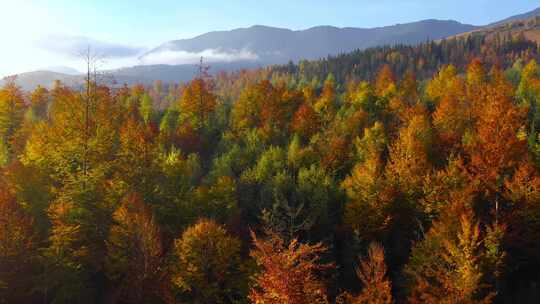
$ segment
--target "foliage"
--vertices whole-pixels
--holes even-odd
[[[238,239],[228,235],[224,228],[210,220],[201,220],[194,225],[185,230],[181,238],[175,240],[174,245],[175,260],[172,272],[172,284],[182,292],[190,294],[194,303],[228,303],[238,298],[240,291],[238,281],[241,280],[239,252],[241,247]]]
[[[329,303],[324,285],[317,276],[322,272],[330,268],[331,264],[320,264],[320,256],[326,249],[321,243],[313,245],[299,243],[296,239],[291,240],[289,244],[285,243],[278,235],[270,232],[267,240],[258,239],[252,231],[252,236],[255,248],[251,251],[251,255],[263,271],[255,277],[256,286],[251,291],[249,298],[253,303],[264,304],[285,303],[289,304],[318,303]]]
[[[321,303],[476,303],[537,302],[540,277],[540,78],[538,45],[521,35],[479,33],[411,46],[401,45],[374,48],[314,61],[218,74],[212,77],[203,73],[192,82],[108,87],[88,80],[79,90],[57,82],[50,90],[40,87],[25,93],[10,80],[0,91],[0,303]],[[249,231],[270,231],[266,239],[258,238]],[[356,256],[367,251],[355,273]]]

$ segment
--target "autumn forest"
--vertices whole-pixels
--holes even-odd
[[[211,303],[301,304],[324,303],[538,303],[540,296],[540,47],[522,35],[472,36],[408,45],[372,48],[322,59],[212,75],[202,65],[196,78],[189,82],[131,86],[104,84],[91,72],[80,88],[58,82],[50,89],[39,87],[28,93],[10,81],[0,89],[0,303]]]

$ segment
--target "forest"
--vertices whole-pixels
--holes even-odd
[[[399,45],[369,49],[318,60],[210,76],[202,66],[198,77],[188,83],[123,86],[106,86],[90,75],[83,88],[72,88],[57,82],[51,90],[40,87],[25,93],[11,81],[0,90],[0,303],[171,303],[340,304],[381,303],[538,303],[540,296],[540,75],[538,44],[518,35],[487,39],[481,35],[431,42],[413,46]]]

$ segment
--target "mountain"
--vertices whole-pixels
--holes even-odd
[[[499,23],[482,28],[469,32],[463,33],[450,37],[463,38],[470,36],[484,36],[488,40],[497,39],[503,37],[513,37],[522,36],[531,41],[538,43],[540,43],[540,15],[534,15],[526,19],[513,19],[505,23]],[[538,12],[540,14],[540,10],[539,8]]]
[[[24,90],[27,91],[35,89],[39,85],[44,87],[51,88],[56,80],[60,81],[66,85],[71,86],[76,86],[82,84],[82,78],[72,75],[50,71],[42,70],[36,71],[23,73],[16,75],[15,82],[18,85]],[[4,86],[5,80],[0,80],[0,86]]]
[[[156,80],[161,80],[164,82],[169,82],[190,81],[198,72],[198,66],[194,64],[168,65],[161,64],[159,65],[141,65],[109,71],[107,73],[113,76],[116,82],[123,83],[122,80],[131,78],[136,79],[140,79],[144,83],[150,83]],[[227,72],[235,71],[241,69],[251,69],[264,66],[262,64],[252,61],[239,61],[237,62],[211,63],[209,73],[214,74],[222,71]]]
[[[528,19],[532,17],[534,17],[540,15],[540,7],[538,8],[533,10],[522,14],[515,15],[499,21],[489,24],[488,26],[500,25],[506,23],[512,22],[512,21]]]
[[[218,58],[222,57],[232,61],[236,58],[249,59],[263,63],[283,63],[291,60],[296,61],[302,59],[317,59],[328,56],[381,45],[406,44],[417,44],[428,40],[441,38],[477,29],[478,27],[449,20],[431,20],[374,28],[340,28],[329,26],[319,26],[304,30],[292,31],[294,30],[259,25],[227,31],[217,31],[204,34],[191,39],[185,39],[170,41],[148,52],[140,58],[143,62],[147,61],[152,62],[153,58],[159,58],[161,54],[177,53],[181,55],[194,54],[205,54],[214,55]]]
[[[167,42],[143,55],[139,61],[144,64],[104,72],[103,81],[109,84],[131,84],[138,83],[149,84],[158,79],[167,82],[189,81],[198,72],[195,64],[151,64],[165,59],[182,60],[187,57],[192,59],[202,55],[209,61],[212,73],[254,68],[303,59],[315,59],[379,45],[396,44],[417,44],[430,39],[436,39],[474,30],[475,26],[462,24],[455,21],[425,20],[417,22],[369,29],[357,28],[340,28],[329,26],[321,26],[299,31],[258,25],[229,31],[210,32],[191,39],[184,39]],[[56,79],[66,84],[75,86],[83,83],[83,76],[70,69],[62,68],[54,68],[49,71],[38,71],[19,74],[16,81],[24,90],[30,90],[39,85],[51,88]]]
[[[198,72],[198,67],[193,64],[184,64],[182,65],[141,65],[112,70],[103,71],[99,73],[98,80],[99,82],[110,86],[142,84],[150,85],[156,80],[161,80],[166,83],[175,82],[182,82],[191,80]],[[74,87],[81,86],[84,82],[84,75],[79,73],[76,75],[45,70],[41,70],[17,74],[15,80],[16,84],[20,86],[23,90],[28,91],[35,89],[39,85],[50,89],[53,87],[55,80],[60,80],[63,84]],[[230,72],[242,69],[252,69],[262,67],[260,63],[249,61],[241,61],[243,62],[225,63],[215,63],[210,66],[210,73],[215,74],[223,71]],[[0,86],[4,85],[5,80],[0,80]]]
[[[196,64],[181,64],[187,61],[192,62],[202,55],[211,66],[211,72],[228,71],[255,68],[272,64],[279,64],[302,59],[316,59],[377,46],[399,44],[418,44],[427,40],[436,40],[449,37],[462,37],[473,34],[492,36],[497,33],[523,34],[527,38],[540,43],[540,22],[533,17],[540,15],[540,8],[518,15],[481,27],[465,24],[450,20],[430,20],[373,28],[364,28],[320,26],[302,30],[293,30],[259,25],[227,31],[214,31],[193,38],[169,41],[148,52],[139,58],[141,65],[104,72],[104,82],[108,84],[130,84],[138,83],[149,84],[156,80],[167,82],[179,82],[191,80],[197,72]],[[51,87],[55,80],[60,80],[66,84],[76,86],[83,83],[83,77],[71,68],[57,67],[45,70],[19,74],[16,81],[24,90],[30,90],[39,85]]]
[[[78,75],[82,74],[81,72],[73,68],[66,66],[51,66],[40,70],[46,71],[50,71],[63,74],[72,75]]]

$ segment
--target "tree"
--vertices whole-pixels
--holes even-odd
[[[309,139],[313,135],[319,131],[320,125],[319,118],[316,113],[312,106],[304,102],[299,108],[294,115],[293,121],[291,126],[292,130],[299,134],[302,138]]]
[[[175,240],[174,245],[175,260],[172,270],[172,283],[182,293],[188,294],[193,303],[209,304],[216,303],[229,303],[242,295],[242,276],[240,268],[240,241],[234,237],[230,236],[223,227],[210,220],[203,220],[188,228],[183,234],[181,238]]]
[[[493,210],[497,213],[499,206],[499,196],[503,183],[513,172],[527,150],[526,136],[519,136],[519,130],[524,128],[524,111],[513,104],[510,98],[506,95],[504,90],[498,87],[489,89],[485,102],[483,102],[481,114],[476,123],[474,136],[467,142],[466,150],[470,156],[470,162],[469,167],[476,179],[480,181],[485,188],[487,193],[487,197],[493,200],[495,205]]]
[[[318,276],[324,271],[330,269],[333,265],[320,263],[320,255],[327,249],[320,243],[313,245],[299,243],[295,238],[288,245],[277,235],[270,232],[268,240],[261,240],[252,232],[254,247],[250,254],[261,269],[260,273],[255,276],[255,287],[250,291],[249,299],[255,304],[306,304],[329,303],[324,285]]]
[[[133,191],[141,195],[143,200],[152,200],[154,195],[155,181],[157,177],[159,169],[156,160],[158,157],[158,149],[155,143],[155,133],[153,129],[142,121],[138,121],[136,118],[128,117],[119,128],[117,154],[114,162],[115,176],[120,197],[131,191]]]
[[[395,77],[390,66],[385,64],[380,70],[378,74],[377,73],[377,78],[375,84],[375,90],[378,96],[383,97],[387,97],[392,94],[396,92],[397,89],[395,81]]]
[[[94,290],[100,287],[99,281],[94,280],[95,276],[103,270],[106,254],[106,240],[111,220],[111,211],[105,199],[106,191],[103,184],[103,176],[91,175],[85,178],[80,177],[67,183],[61,189],[59,194],[51,203],[48,209],[48,214],[52,225],[48,239],[48,246],[43,249],[43,254],[45,269],[40,280],[40,288],[44,294],[49,294],[54,303],[91,303],[95,301],[97,296]]]
[[[203,217],[208,218],[220,223],[227,223],[236,216],[239,215],[239,211],[237,203],[237,190],[235,182],[231,177],[225,176],[220,176],[214,183],[208,186],[202,185],[198,187],[190,194],[191,198],[191,203],[193,210],[192,218]]]
[[[469,89],[475,90],[481,88],[483,83],[486,81],[486,73],[483,66],[482,61],[478,58],[474,58],[470,63],[467,68],[466,79],[467,84]]]
[[[415,115],[408,124],[399,131],[399,137],[390,148],[389,157],[389,162],[386,168],[386,175],[402,192],[412,197],[420,193],[424,176],[428,173],[431,168],[430,160],[432,153],[432,146],[433,140],[432,129],[428,118],[423,115]]]
[[[181,121],[189,122],[196,130],[198,130],[204,127],[208,127],[210,116],[214,111],[216,106],[216,96],[212,93],[208,82],[202,78],[196,78],[189,83],[184,89],[179,104]]]
[[[357,274],[363,285],[363,288],[360,294],[356,296],[352,296],[347,293],[341,296],[342,303],[351,304],[389,304],[393,303],[391,288],[391,283],[386,276],[387,274],[387,270],[384,258],[384,250],[382,246],[377,243],[371,243],[368,249],[367,256],[361,261],[359,266],[356,270]]]
[[[419,91],[418,82],[414,73],[410,70],[408,70],[403,77],[399,85],[399,93],[404,100],[405,100],[407,105],[412,105],[416,103],[419,97]]]
[[[528,139],[529,145],[536,157],[537,162],[540,160],[539,155],[540,157],[538,146],[538,130],[540,130],[540,86],[539,69],[536,61],[533,59],[522,69],[519,77],[520,81],[517,88],[516,96],[520,104],[528,107],[529,137]]]
[[[92,101],[88,101],[86,96],[73,91],[69,88],[61,86],[52,90],[53,101],[49,113],[49,120],[40,122],[33,128],[20,161],[26,165],[32,165],[48,173],[61,185],[70,178],[77,178],[81,176],[89,176],[95,173],[109,173],[114,152],[116,136],[118,132],[118,123],[122,121],[119,117],[119,108],[112,98],[108,89],[101,87],[95,88],[92,94]]]
[[[540,240],[540,175],[537,169],[531,164],[527,162],[520,165],[511,179],[505,180],[503,196],[509,203],[511,209],[504,218],[504,224],[506,224],[506,230],[504,236],[504,246],[508,252],[507,259],[509,265],[515,265],[507,275],[506,280],[528,288],[532,280],[531,277],[536,277],[537,273],[534,269],[540,262],[540,248],[536,245]]]
[[[171,149],[171,151],[160,153],[157,160],[158,164],[158,173],[156,179],[151,179],[149,185],[153,185],[154,200],[149,200],[148,203],[152,205],[159,223],[163,230],[174,237],[180,233],[189,225],[194,223],[199,216],[192,211],[202,207],[194,204],[194,199],[190,196],[192,192],[197,186],[201,176],[201,166],[199,158],[196,154],[192,154],[186,157],[178,149]],[[151,182],[157,180],[157,183]]]
[[[265,98],[273,95],[273,86],[267,81],[262,81],[262,82],[245,87],[236,103],[234,105],[232,111],[232,129],[238,132],[244,132],[252,128],[257,128],[262,125],[261,121],[260,112]]]
[[[451,204],[457,193],[462,193],[464,194],[477,191],[475,183],[470,181],[470,177],[467,171],[462,158],[450,157],[445,167],[429,174],[424,178],[422,196],[418,202],[422,209],[423,214],[432,220],[437,219],[446,208]]]
[[[142,97],[140,103],[139,111],[145,124],[148,125],[153,122],[154,116],[154,106],[153,101],[149,94],[145,93]]]
[[[30,98],[30,104],[35,116],[40,119],[44,119],[47,114],[47,108],[49,104],[49,91],[43,87],[39,86],[31,93]]]
[[[410,260],[405,269],[405,273],[409,280],[410,303],[490,303],[495,295],[486,283],[484,276],[494,269],[481,269],[486,253],[478,222],[472,219],[470,210],[463,212],[456,218],[454,213],[464,209],[463,205],[454,205],[450,214],[435,223],[422,241],[413,248]]]
[[[322,168],[313,165],[309,168],[300,168],[295,178],[282,172],[280,172],[273,177],[269,186],[273,189],[269,191],[273,197],[270,207],[263,210],[262,217],[263,223],[266,228],[278,234],[287,242],[300,236],[320,237],[328,233],[324,228],[336,220],[335,215],[340,207],[336,189],[333,181]]]
[[[442,97],[449,95],[453,97],[458,99],[465,95],[465,86],[463,80],[457,76],[457,71],[456,67],[450,64],[441,68],[435,77],[429,81],[425,91],[428,98],[433,101],[437,103]]]
[[[111,289],[108,301],[115,302],[119,299],[126,303],[143,303],[158,295],[159,289],[163,283],[164,273],[164,250],[159,228],[149,207],[135,193],[126,197],[120,206],[113,214],[114,223],[111,227],[107,242],[106,273],[111,283]]]
[[[325,80],[321,94],[318,100],[315,102],[314,107],[315,111],[321,115],[323,121],[330,121],[335,113],[336,103],[335,105],[336,97],[336,87],[335,80],[332,74],[329,74],[326,80]]]
[[[282,140],[286,135],[289,128],[289,123],[293,114],[303,99],[301,92],[287,89],[284,85],[280,84],[274,85],[266,80],[247,86],[242,92],[238,100],[234,105],[232,111],[232,129],[240,134],[254,128],[258,130],[264,139],[275,142]]]
[[[349,200],[345,206],[344,222],[348,225],[362,238],[372,238],[376,233],[386,229],[389,217],[386,211],[389,201],[387,196],[378,194],[384,193],[388,194],[390,192],[385,190],[386,184],[383,174],[384,167],[383,154],[386,148],[387,138],[386,140],[383,124],[376,122],[373,127],[365,129],[363,138],[356,140],[357,157],[360,161],[354,166],[349,176],[344,179],[341,186],[345,191]]]
[[[433,115],[433,125],[441,142],[441,146],[439,150],[443,155],[442,157],[456,151],[460,148],[463,136],[472,128],[473,122],[468,114],[469,114],[472,109],[470,104],[464,100],[460,99],[452,94],[448,94],[440,100]]]
[[[6,165],[11,160],[12,154],[11,144],[12,138],[22,123],[24,114],[26,108],[23,97],[22,91],[14,83],[10,82],[0,90],[0,165]]]
[[[0,190],[0,303],[17,303],[32,302],[32,297],[35,293],[33,281],[33,276],[37,273],[36,269],[37,263],[37,239],[33,227],[33,220],[22,208],[16,200],[8,191],[3,181]]]

